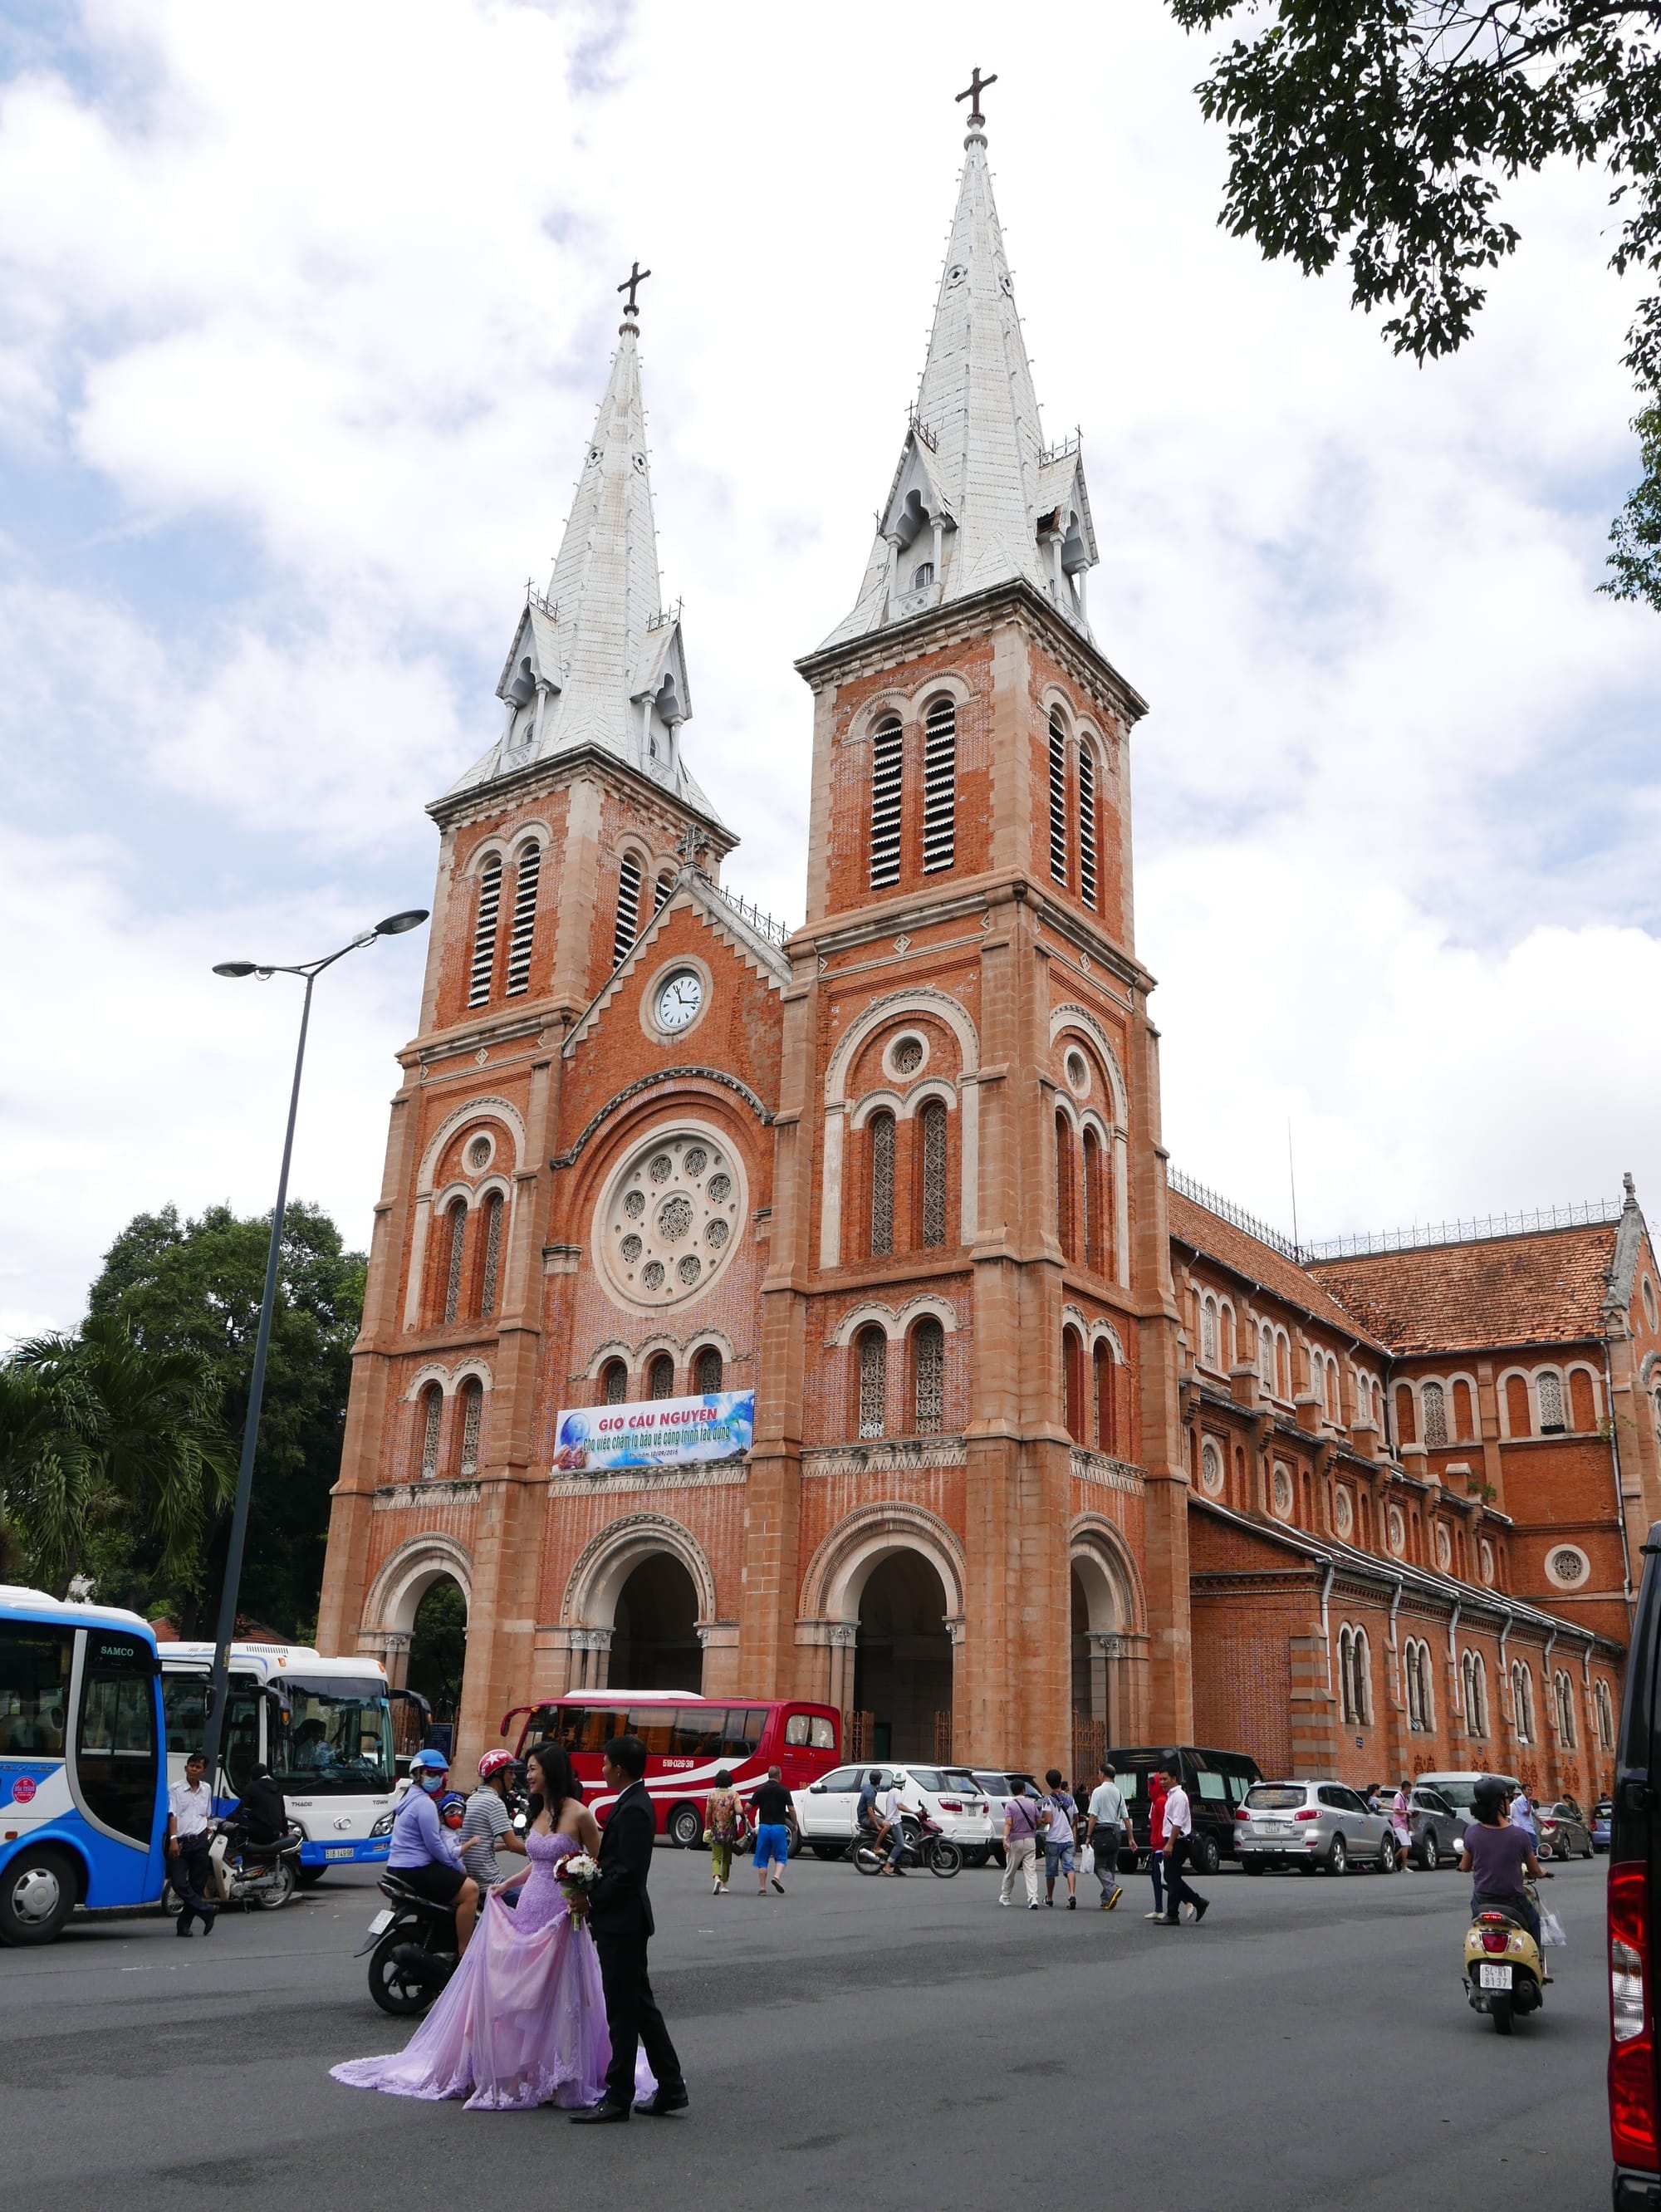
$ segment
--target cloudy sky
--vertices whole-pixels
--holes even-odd
[[[206,0],[13,0],[0,31],[0,697],[3,1060],[0,1066],[0,1336],[75,1321],[103,1249],[140,1207],[270,1204],[297,1001],[294,986],[215,980],[221,957],[299,958],[430,892],[436,836],[422,809],[495,733],[492,687],[528,575],[545,579],[614,341],[618,276],[648,262],[642,338],[665,590],[685,599],[696,773],[744,838],[726,878],[785,920],[801,918],[810,702],[791,667],[851,604],[918,375],[955,187],[970,65],[999,72],[988,106],[996,180],[1048,436],[1082,425],[1104,560],[1089,581],[1097,639],[1153,705],[1134,742],[1139,951],[1161,980],[1166,1139],[1186,1170],[1286,1224],[1289,1121],[1305,1236],[1609,1195],[1628,1167],[1661,1209],[1657,703],[1661,619],[1597,599],[1608,522],[1636,467],[1621,340],[1632,301],[1604,269],[1609,226],[1596,179],[1555,173],[1512,196],[1525,237],[1464,356],[1422,371],[1392,358],[1336,279],[1308,283],[1216,229],[1225,150],[1191,95],[1206,57],[1149,0],[1061,13],[966,4],[531,6],[510,0],[307,0],[255,10]],[[362,1241],[378,1188],[394,1049],[414,1024],[422,939],[357,953],[321,986],[294,1182]]]

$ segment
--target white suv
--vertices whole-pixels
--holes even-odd
[[[876,1774],[879,1797],[897,1782],[906,1810],[925,1814],[967,1850],[987,1853],[994,1838],[990,1802],[973,1775],[963,1768],[872,1761],[835,1769],[792,1796],[798,1828],[805,1845],[822,1860],[841,1856],[854,1832],[860,1791],[870,1774]]]

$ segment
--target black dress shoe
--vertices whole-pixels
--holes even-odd
[[[600,2124],[627,2123],[631,2116],[629,2106],[603,2101],[595,2106],[573,2112],[569,2116],[572,2124]]]
[[[689,2097],[684,2084],[672,2087],[661,2085],[651,2098],[637,2100],[633,2108],[637,2112],[652,2116],[663,2116],[687,2109],[689,2105]]]

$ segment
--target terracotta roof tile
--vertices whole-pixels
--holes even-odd
[[[1360,1336],[1383,1349],[1370,1335],[1371,1324],[1355,1318],[1323,1283],[1271,1247],[1172,1189],[1168,1194],[1168,1220],[1172,1235],[1348,1338]]]
[[[1398,1354],[1585,1340],[1600,1336],[1607,1275],[1613,1261],[1617,1228],[1611,1224],[1498,1237],[1482,1241],[1312,1263],[1312,1269],[1327,1290]]]

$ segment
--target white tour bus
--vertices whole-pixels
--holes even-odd
[[[373,1831],[395,1802],[394,1700],[422,1704],[407,1692],[389,1691],[381,1662],[369,1656],[324,1658],[312,1648],[239,1642],[231,1647],[228,1707],[214,1793],[217,1809],[225,1810],[245,1790],[256,1759],[266,1763],[283,1793],[289,1817],[303,1832],[301,1882],[313,1884],[330,1864],[385,1861],[391,1845]],[[169,1782],[181,1778],[185,1754],[203,1742],[212,1644],[176,1642],[160,1644]]]

